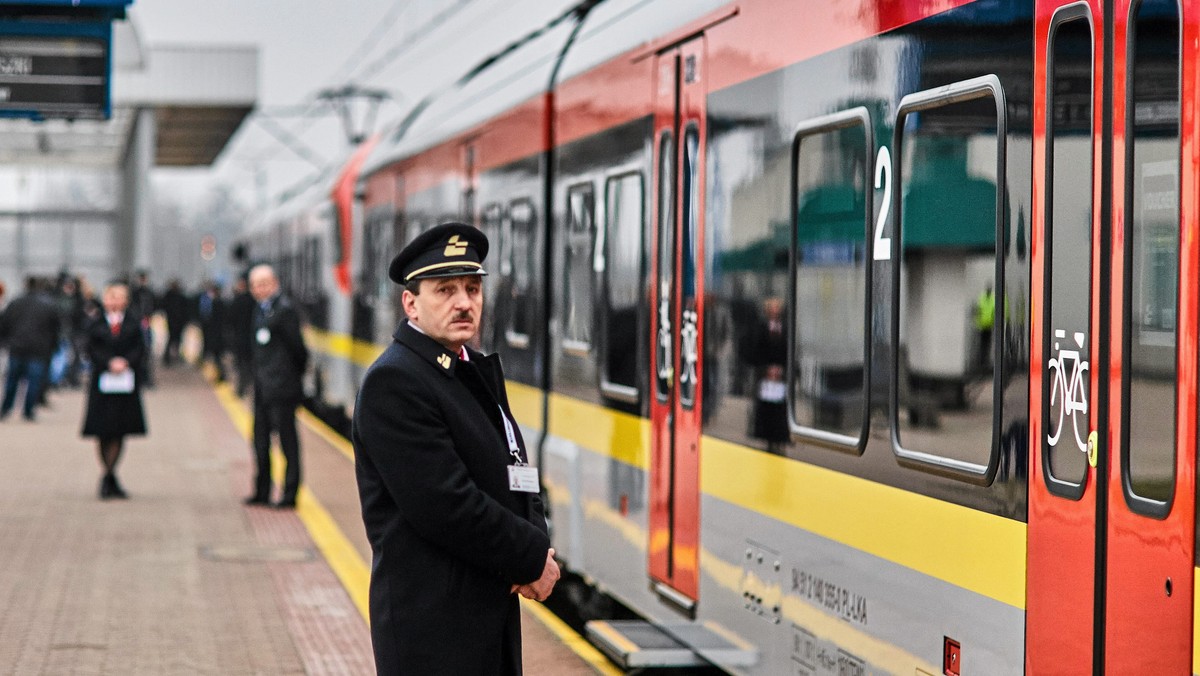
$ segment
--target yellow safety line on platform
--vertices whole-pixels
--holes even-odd
[[[323,421],[318,418],[306,409],[300,408],[297,412],[299,418],[302,423],[332,446],[353,463],[355,458],[352,444],[343,436]]]
[[[369,570],[352,545],[314,495],[306,487],[301,486],[297,502],[296,513],[308,531],[312,539],[343,586],[363,618],[369,622],[368,602]],[[214,388],[218,398],[243,438],[250,440],[252,433],[252,415],[226,384],[217,384]],[[275,450],[274,467],[282,467],[280,454]]]

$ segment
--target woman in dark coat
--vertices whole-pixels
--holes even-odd
[[[787,345],[783,319],[783,304],[780,299],[772,297],[764,301],[764,316],[753,344],[754,350],[752,361],[756,371],[756,380],[751,435],[766,442],[768,452],[782,454],[790,437],[786,399],[785,365],[787,358]]]
[[[125,435],[145,435],[146,427],[140,392],[141,388],[140,378],[146,357],[140,319],[127,311],[129,300],[129,289],[123,284],[111,284],[105,290],[103,296],[103,313],[91,319],[86,329],[87,349],[92,365],[92,375],[82,435],[97,438],[99,455],[105,472],[99,487],[99,499],[128,498],[117,479],[115,469],[121,455]]]

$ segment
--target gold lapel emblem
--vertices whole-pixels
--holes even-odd
[[[451,359],[449,355],[445,354],[442,354],[437,357],[437,362],[445,369],[449,369],[451,365]]]
[[[448,243],[444,250],[443,255],[447,257],[461,256],[465,254],[467,249],[467,242],[460,242],[460,235],[455,235],[448,239]]]

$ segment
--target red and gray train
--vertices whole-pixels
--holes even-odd
[[[556,548],[566,569],[627,607],[693,657],[735,674],[1198,674],[1196,480],[1200,303],[1200,71],[1200,3],[1193,0],[608,0],[585,2],[552,23],[513,36],[512,45],[364,145],[344,164],[269,216],[246,238],[252,257],[272,261],[307,314],[317,359],[312,401],[324,411],[348,412],[360,374],[390,337],[402,313],[385,267],[399,247],[433,224],[456,219],[478,225],[491,238],[481,349],[502,355],[514,409],[540,464]],[[590,628],[596,639],[632,648],[617,622]]]

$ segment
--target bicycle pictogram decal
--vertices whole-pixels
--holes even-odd
[[[1047,376],[1049,380],[1049,414],[1047,442],[1052,447],[1057,446],[1065,424],[1069,421],[1076,445],[1080,451],[1086,453],[1088,445],[1088,379],[1089,361],[1083,358],[1086,335],[1082,332],[1074,332],[1072,338],[1076,349],[1064,349],[1062,344],[1066,342],[1066,330],[1055,329],[1054,355],[1047,361]],[[1054,412],[1057,405],[1057,417]]]

